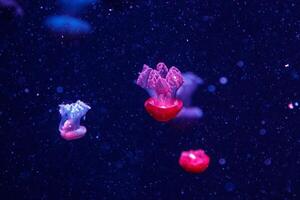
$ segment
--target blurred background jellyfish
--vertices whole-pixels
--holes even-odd
[[[91,32],[92,29],[90,24],[86,21],[81,19],[79,15],[80,15],[80,13],[86,6],[91,5],[97,2],[97,0],[58,0],[58,4],[62,7],[63,13],[64,14],[48,16],[44,22],[45,26],[55,33],[68,35],[73,36],[77,36],[86,34]]]
[[[58,2],[62,7],[64,11],[70,14],[77,14],[82,11],[82,10],[88,6],[95,4],[98,1],[96,0],[58,0]]]
[[[17,1],[13,0],[0,0],[0,13],[1,15],[5,15],[9,13],[13,14],[15,16],[21,16],[25,13],[24,12],[22,8]]]
[[[45,24],[48,28],[54,32],[62,34],[75,35],[80,35],[89,33],[91,31],[91,27],[89,23],[85,21],[71,16],[65,15],[55,15],[49,17],[45,20]]]
[[[85,127],[80,125],[80,119],[86,115],[87,111],[91,109],[91,107],[79,100],[74,103],[70,104],[63,104],[59,105],[59,111],[62,117],[60,123],[59,127],[60,135],[66,140],[73,140],[78,139],[84,136],[86,132],[87,131]]]
[[[139,86],[143,88],[152,90],[152,95],[149,99],[145,101],[144,105],[147,111],[152,117],[158,121],[166,122],[175,117],[179,112],[182,109],[183,103],[181,100],[176,98],[176,93],[178,89],[182,86],[183,82],[183,78],[180,71],[174,66],[169,69],[167,67],[164,63],[158,63],[155,70],[146,65],[143,66],[143,70],[140,73],[138,78],[136,82]]]
[[[183,106],[183,108],[177,116],[176,118],[181,119],[198,119],[202,117],[203,115],[203,111],[198,107],[193,107],[192,104],[192,96],[193,94],[196,90],[199,85],[203,84],[203,80],[195,74],[191,72],[185,72],[187,73],[183,73],[183,77],[184,81],[183,85],[178,90],[176,96],[183,101],[184,108]]]

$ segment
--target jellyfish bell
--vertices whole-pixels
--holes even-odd
[[[70,104],[63,104],[58,107],[60,107],[59,111],[60,113],[62,118],[59,127],[60,134],[64,139],[68,140],[72,140],[81,138],[86,134],[87,130],[85,127],[80,125],[80,121],[83,116],[85,116],[88,110],[92,108],[83,102],[79,100],[77,102]]]
[[[165,102],[163,103],[157,99],[156,98],[150,97],[150,98],[146,100],[144,105],[147,111],[150,115],[151,116],[158,121],[165,122],[166,122],[172,119],[179,113],[183,106],[183,102],[181,100],[177,99],[169,99],[168,102]]]
[[[139,86],[145,89],[153,95],[144,103],[144,105],[148,113],[155,119],[162,122],[166,122],[176,117],[176,116],[183,107],[183,102],[175,97],[176,91],[180,88],[183,83],[183,79],[180,71],[175,67],[171,67],[169,70],[164,63],[158,63],[155,70],[146,65],[143,66],[143,70],[140,73],[138,78],[136,82]]]
[[[83,35],[85,35],[91,32],[91,27],[89,23],[81,19],[74,17],[66,15],[55,15],[47,18],[46,17],[45,23],[46,27],[54,33],[60,35],[65,35],[69,36],[76,37]]]
[[[93,5],[98,1],[96,0],[58,0],[58,3],[62,6],[64,11],[70,14],[77,14],[82,11],[82,10],[88,6]]]
[[[24,12],[23,9],[16,0],[0,0],[0,18],[3,15],[8,15],[9,17],[18,16],[23,16]]]
[[[179,164],[186,172],[193,173],[201,173],[205,171],[208,167],[210,162],[210,159],[208,155],[201,149],[197,149],[199,150],[195,150],[183,151],[179,159]]]
[[[82,137],[86,134],[87,130],[84,126],[79,126],[78,128],[74,129],[73,127],[74,125],[72,121],[71,120],[67,120],[64,125],[60,130],[60,135],[66,140],[73,140],[78,139]]]

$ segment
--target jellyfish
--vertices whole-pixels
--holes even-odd
[[[18,3],[17,1],[13,0],[0,0],[0,10],[1,12],[1,8],[7,9],[14,13],[14,15],[18,16],[22,16],[24,13],[23,9],[22,8]]]
[[[63,104],[59,105],[59,111],[61,115],[62,119],[61,120],[59,126],[60,135],[66,140],[73,140],[78,139],[84,136],[86,132],[87,131],[85,127],[80,125],[80,121],[82,117],[86,115],[87,111],[91,109],[91,107],[79,100],[74,103],[70,104]]]
[[[197,149],[199,150],[195,150],[183,151],[179,159],[179,164],[186,172],[195,173],[201,173],[205,171],[208,168],[210,160],[209,156],[201,149]]]
[[[203,112],[201,108],[194,106],[192,106],[192,96],[193,94],[196,90],[199,85],[203,84],[203,80],[195,74],[191,72],[185,72],[187,73],[182,73],[183,79],[184,80],[183,84],[178,90],[176,94],[176,97],[181,100],[182,100],[183,104],[183,108],[181,110],[175,118],[176,119],[185,120],[189,120],[189,121],[198,119],[202,117],[203,116]],[[146,90],[151,97],[155,97],[155,91],[152,89],[146,89]]]
[[[203,111],[198,107],[192,106],[192,95],[196,90],[199,85],[203,84],[203,80],[192,72],[185,72],[187,73],[183,73],[183,78],[184,82],[182,86],[178,90],[176,95],[179,100],[180,98],[183,102],[184,107],[176,117],[176,118],[181,119],[198,119],[202,117],[203,115]]]
[[[176,98],[176,93],[183,83],[183,78],[180,71],[174,66],[169,69],[167,67],[164,63],[158,63],[155,70],[146,65],[143,66],[143,70],[140,73],[138,78],[136,82],[139,86],[145,89],[149,89],[153,91],[154,96],[151,97],[145,101],[144,106],[148,113],[155,119],[162,122],[166,122],[174,118],[179,112],[183,106],[183,102],[179,99]]]
[[[56,16],[52,16],[48,17],[45,21],[45,24],[48,28],[54,32],[62,34],[76,35],[80,35],[89,33],[91,31],[91,27],[89,23],[85,21],[71,16],[65,15],[54,15]]]
[[[66,12],[71,13],[77,13],[84,9],[84,8],[88,6],[96,3],[98,1],[96,0],[59,0],[58,2],[63,8]]]

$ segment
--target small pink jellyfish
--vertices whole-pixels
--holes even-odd
[[[81,119],[87,112],[91,107],[79,100],[75,103],[69,104],[63,104],[59,105],[59,111],[61,115],[62,118],[59,127],[60,135],[66,140],[73,140],[78,139],[84,136],[87,130],[84,126],[80,126],[80,121]]]
[[[205,171],[208,167],[210,162],[210,157],[201,149],[197,149],[199,150],[195,150],[183,151],[179,159],[179,165],[186,171],[192,173],[201,173]]]
[[[136,83],[143,88],[148,89],[152,89],[154,96],[149,98],[144,105],[146,109],[151,116],[158,121],[166,122],[175,117],[182,108],[183,104],[181,100],[176,98],[176,93],[183,83],[183,78],[180,71],[175,67],[171,67],[169,70],[164,63],[158,63],[155,70],[146,65],[143,66],[143,70],[140,73]]]
[[[176,98],[182,100],[183,104],[183,107],[176,117],[175,119],[186,120],[196,120],[202,117],[203,115],[203,111],[199,107],[193,106],[192,105],[192,96],[193,94],[196,90],[199,85],[203,84],[203,80],[195,74],[191,72],[185,72],[187,73],[182,73],[183,81],[184,81],[181,87],[177,90],[176,94]],[[156,96],[156,92],[152,89],[146,88],[146,89],[148,93],[151,97],[155,97]]]

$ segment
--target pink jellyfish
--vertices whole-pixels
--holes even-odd
[[[175,67],[171,67],[169,70],[164,63],[158,63],[155,70],[146,65],[143,66],[143,70],[140,73],[136,83],[143,88],[153,90],[154,96],[149,98],[144,105],[149,114],[155,119],[159,121],[165,122],[175,117],[182,108],[183,104],[181,100],[176,98],[176,93],[183,83],[183,78],[180,71]]]
[[[192,173],[201,173],[205,171],[208,167],[210,162],[210,158],[209,157],[202,149],[197,149],[199,150],[194,150],[184,151],[182,152],[179,161],[179,165],[186,171]]]
[[[192,105],[192,96],[193,94],[196,90],[199,85],[203,84],[203,80],[195,74],[191,72],[185,72],[187,73],[182,73],[182,76],[184,81],[181,87],[177,90],[176,94],[176,98],[180,99],[183,103],[183,107],[179,113],[177,115],[175,119],[186,120],[196,120],[202,117],[203,115],[203,111],[199,107],[193,106]],[[155,91],[152,89],[146,88],[146,90],[151,97],[155,97],[156,95]]]
[[[87,130],[84,126],[80,126],[80,121],[81,119],[87,112],[91,107],[79,100],[75,103],[69,104],[63,104],[59,105],[59,111],[61,115],[62,118],[59,127],[60,135],[66,140],[73,140],[78,139],[84,136]]]

